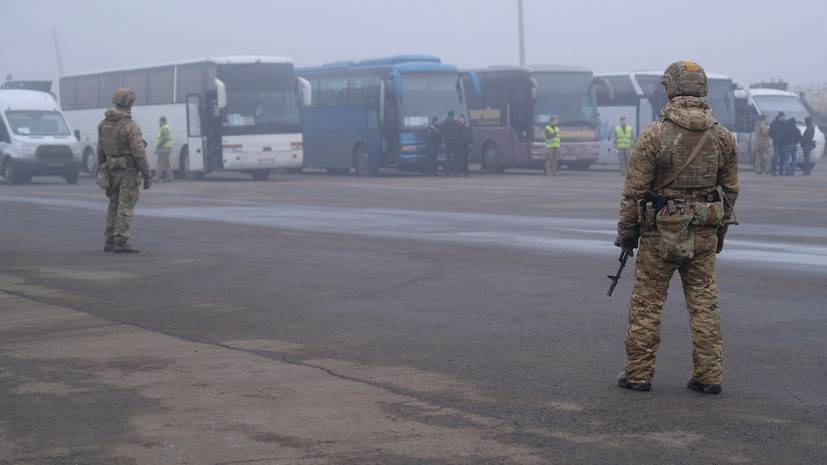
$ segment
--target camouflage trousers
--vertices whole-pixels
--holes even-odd
[[[558,172],[559,158],[559,148],[547,148],[545,156],[545,175],[552,175],[556,176]]]
[[[646,235],[642,238],[636,262],[635,283],[630,308],[627,334],[625,343],[627,356],[624,370],[629,381],[637,383],[651,382],[654,375],[656,353],[660,344],[660,332],[661,314],[672,276],[677,269],[680,274],[692,332],[692,344],[693,376],[699,382],[709,384],[721,384],[723,354],[718,303],[718,292],[715,265],[717,237],[715,228],[697,228],[695,238],[695,256],[678,264],[661,259],[656,250],[658,235]]]
[[[618,148],[617,151],[620,173],[623,176],[625,176],[627,166],[629,161],[630,149],[626,148],[627,149],[622,149]]]
[[[754,165],[756,174],[770,174],[770,151],[769,147],[762,149],[757,147],[754,154],[755,156]]]
[[[157,154],[158,158],[156,168],[156,174],[155,179],[163,179],[168,182],[171,182],[173,179],[173,175],[171,167],[170,160],[171,152],[167,151],[158,151]]]
[[[129,238],[129,231],[135,207],[139,198],[139,185],[137,173],[129,171],[120,170],[111,172],[111,187],[105,192],[109,200],[106,221],[105,237],[108,241],[113,240],[117,243],[126,242]]]

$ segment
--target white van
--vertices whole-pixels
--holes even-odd
[[[80,147],[53,96],[46,92],[30,90],[6,89],[0,91],[0,164],[6,183],[13,184],[27,184],[33,176],[63,176],[68,184],[76,184],[78,180],[81,160]]]
[[[783,111],[787,118],[795,117],[800,133],[805,129],[804,121],[806,117],[811,116],[797,94],[781,90],[758,88],[735,90],[736,124],[739,162],[746,163],[753,163],[754,125],[758,115],[766,115],[768,124],[772,122],[779,112]],[[814,165],[821,160],[825,149],[825,136],[816,125],[814,133],[815,147],[811,153],[810,163]],[[799,167],[803,167],[803,151],[799,145],[797,159]]]

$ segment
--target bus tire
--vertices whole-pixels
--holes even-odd
[[[271,174],[271,170],[254,170],[249,172],[249,173],[254,181],[265,181],[269,178]]]
[[[369,156],[367,148],[364,144],[358,144],[354,150],[354,167],[357,175],[363,177],[375,176],[377,170],[371,169],[369,162]]]
[[[179,169],[177,173],[173,173],[173,176],[178,179],[187,179],[191,180],[196,179],[204,179],[204,173],[195,173],[190,170],[188,145],[184,145],[181,150],[179,157]]]
[[[481,156],[481,169],[485,172],[496,172],[500,173],[504,172],[504,167],[500,167],[497,162],[498,154],[498,149],[496,143],[489,141],[485,143]]]
[[[97,156],[90,147],[87,147],[84,152],[82,170],[90,175],[90,176],[95,177],[97,176]]]

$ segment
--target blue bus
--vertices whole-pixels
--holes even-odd
[[[353,168],[359,176],[373,176],[382,168],[396,168],[403,171],[424,171],[426,167],[427,147],[426,127],[434,116],[444,121],[449,111],[459,114],[468,114],[465,100],[467,82],[474,88],[467,90],[479,95],[479,81],[473,73],[460,71],[453,65],[443,64],[439,58],[426,55],[405,55],[355,62],[338,62],[315,67],[298,69],[296,74],[310,81],[313,94],[312,105],[304,109],[303,119],[304,145],[304,167],[324,169],[336,173],[347,173]]]

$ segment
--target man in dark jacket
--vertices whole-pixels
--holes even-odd
[[[459,115],[459,121],[462,125],[462,143],[460,149],[459,164],[458,171],[464,173],[465,177],[469,177],[470,173],[469,169],[471,152],[473,139],[473,135],[472,130],[464,115]]]
[[[801,145],[803,153],[803,175],[810,175],[812,168],[811,160],[810,156],[812,151],[815,147],[814,136],[814,122],[812,116],[807,116],[805,119],[806,128],[801,138]]]
[[[430,175],[435,175],[437,172],[437,159],[438,153],[442,140],[442,136],[439,127],[439,122],[437,117],[434,117],[426,130],[427,142],[427,158],[425,170],[425,174]]]
[[[457,161],[461,153],[464,129],[462,124],[456,119],[454,111],[449,111],[446,120],[439,124],[439,129],[446,147],[446,156],[445,169],[446,175],[451,175],[457,172]]]
[[[797,150],[802,138],[802,136],[797,126],[795,118],[791,118],[785,123],[783,142],[784,140],[784,160],[786,164],[784,174],[790,176],[794,176],[797,163]]]
[[[771,174],[774,176],[778,174],[783,174],[783,164],[782,159],[784,158],[783,153],[783,147],[784,143],[783,138],[783,128],[785,121],[785,113],[780,111],[770,125],[769,131],[769,135],[773,143],[773,150],[771,164]]]

